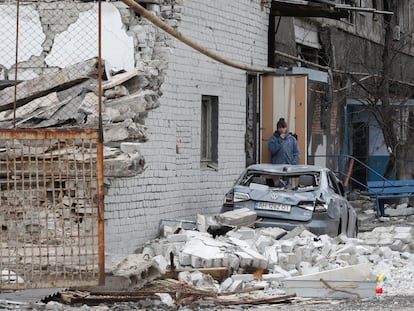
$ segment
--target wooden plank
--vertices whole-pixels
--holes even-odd
[[[147,299],[156,300],[160,300],[160,297],[154,293],[132,292],[115,292],[95,293],[91,293],[83,291],[75,290],[77,291],[69,291],[61,292],[59,297],[62,302],[70,304],[80,304],[97,305],[103,303],[108,303],[123,302],[127,301],[131,302],[135,302]]]
[[[110,78],[110,80],[104,82],[102,86],[103,90],[109,89],[114,87],[137,76],[138,76],[139,72],[141,74],[143,74],[143,72],[137,69],[134,70],[115,75]]]
[[[265,296],[257,298],[255,297],[237,297],[236,296],[234,300],[220,300],[219,298],[215,300],[215,304],[220,305],[240,305],[249,304],[254,305],[267,304],[285,302],[289,302],[291,299],[296,297],[295,293],[292,294],[280,296],[272,296],[274,297],[269,296],[267,297]]]

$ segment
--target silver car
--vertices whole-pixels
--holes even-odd
[[[294,165],[254,164],[245,169],[232,188],[225,196],[222,212],[243,208],[248,208],[255,211],[257,215],[256,227],[280,227],[289,231],[302,223],[310,231],[318,235],[325,234],[335,236],[344,233],[351,237],[356,237],[358,230],[358,224],[356,212],[346,198],[342,183],[330,169],[311,165]]]

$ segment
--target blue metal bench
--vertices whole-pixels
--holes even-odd
[[[368,181],[367,183],[369,195],[375,196],[376,200],[376,210],[378,216],[384,216],[384,199],[414,198],[414,180],[385,180],[381,181]]]

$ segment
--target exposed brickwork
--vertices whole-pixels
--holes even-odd
[[[142,145],[142,152],[146,159],[147,167],[143,174],[135,178],[111,180],[105,200],[106,235],[106,247],[108,251],[131,252],[148,240],[157,236],[161,219],[194,219],[197,213],[208,214],[218,212],[224,195],[244,167],[245,162],[244,141],[245,134],[246,72],[228,67],[208,58],[176,40],[171,40],[172,46],[166,79],[161,88],[163,94],[160,107],[148,113],[145,123],[148,128],[149,141]],[[240,62],[264,67],[267,62],[267,33],[268,11],[261,11],[259,2],[247,0],[233,1],[216,1],[213,6],[210,2],[195,0],[183,2],[183,6],[173,6],[177,13],[181,10],[178,31],[224,57]],[[219,130],[218,171],[200,168],[200,111],[202,95],[213,95],[219,97]],[[168,9],[165,0],[161,11]]]

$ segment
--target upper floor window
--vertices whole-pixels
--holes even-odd
[[[411,28],[410,21],[410,2],[408,1],[398,1],[395,3],[396,7],[396,25],[399,26],[400,30],[402,33],[406,33],[410,32]]]
[[[297,56],[301,59],[317,64],[325,66],[329,66],[329,61],[326,55],[322,49],[319,49],[300,44],[296,45],[297,52]],[[308,67],[307,63],[302,61],[299,65],[300,60],[297,65],[303,67]]]
[[[373,9],[380,11],[384,10],[383,9],[382,0],[372,0],[372,5]],[[379,19],[379,14],[374,14],[376,13],[372,14],[372,17],[374,21],[380,20]]]
[[[349,10],[349,14],[347,18],[342,18],[341,20],[351,24],[354,24],[355,22],[355,13],[353,10]],[[340,4],[342,4],[350,6],[357,6],[357,4],[355,0],[340,0]]]

